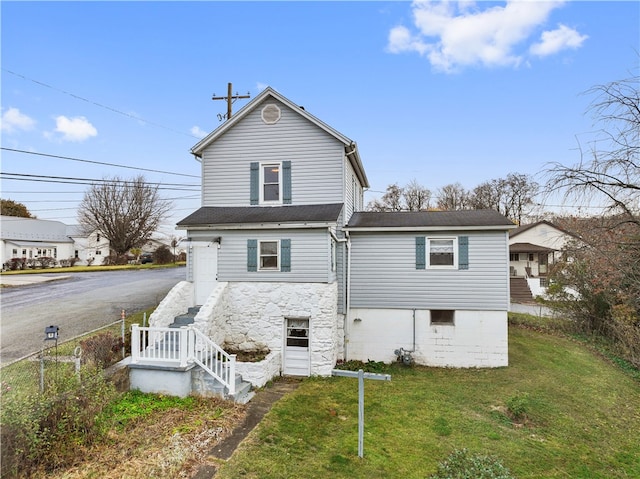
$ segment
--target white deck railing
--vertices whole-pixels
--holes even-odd
[[[235,381],[236,355],[231,355],[226,352],[200,331],[190,326],[179,328],[157,327],[142,327],[133,323],[131,339],[131,363],[173,367],[185,367],[194,362],[209,374],[227,387],[230,395],[235,395]]]

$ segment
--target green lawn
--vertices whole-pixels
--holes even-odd
[[[346,378],[314,378],[304,381],[296,392],[280,401],[228,462],[222,465],[215,479],[246,478],[424,478],[435,472],[437,465],[455,449],[466,448],[472,452],[496,456],[519,478],[640,478],[640,383],[609,362],[575,341],[511,326],[510,333],[510,367],[490,370],[391,367],[392,382],[365,381],[365,429],[364,460],[357,456],[357,380]],[[523,413],[517,421],[510,411]]]

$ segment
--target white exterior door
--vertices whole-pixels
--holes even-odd
[[[205,245],[195,245],[193,258],[194,260],[194,292],[196,305],[203,305],[217,283],[217,273],[218,243],[209,243]]]
[[[283,373],[286,375],[299,376],[310,376],[309,319],[299,318],[286,318],[286,323],[284,357],[284,369]]]

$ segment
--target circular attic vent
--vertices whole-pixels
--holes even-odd
[[[280,120],[281,116],[281,110],[277,105],[273,104],[268,104],[262,109],[261,114],[263,122],[267,124],[274,124]]]

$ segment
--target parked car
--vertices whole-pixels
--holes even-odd
[[[152,263],[153,261],[153,254],[151,253],[145,252],[147,253],[142,253],[140,257],[140,262],[141,264]]]

